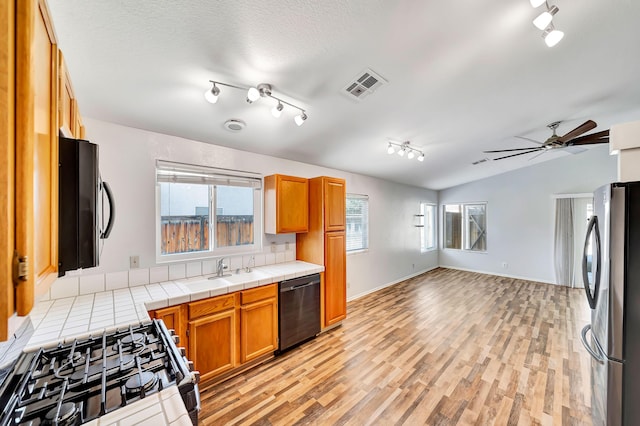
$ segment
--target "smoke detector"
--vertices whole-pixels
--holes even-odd
[[[243,121],[238,119],[229,119],[223,124],[224,128],[232,132],[239,132],[245,128],[247,124]]]

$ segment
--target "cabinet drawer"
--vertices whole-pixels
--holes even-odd
[[[277,296],[278,286],[277,284],[273,284],[269,285],[247,290],[243,290],[241,293],[241,304],[244,305]]]
[[[188,303],[189,318],[190,320],[218,312],[221,312],[235,307],[235,294],[229,294],[199,301]]]

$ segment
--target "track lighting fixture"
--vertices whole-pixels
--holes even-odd
[[[272,114],[275,118],[279,118],[282,115],[283,105],[281,102],[277,102],[279,103],[272,109]]]
[[[423,162],[425,157],[423,152],[419,149],[411,146],[409,141],[401,143],[394,142],[392,141],[388,141],[387,153],[392,154],[396,153],[397,148],[397,154],[402,157],[406,154],[408,159],[414,159],[418,154],[417,160]]]
[[[564,32],[555,29],[551,23],[545,30],[542,35],[544,39],[547,46],[552,47],[556,45],[560,41],[561,41],[564,36]]]
[[[205,93],[205,99],[209,102],[213,104],[217,102],[219,94],[220,94],[220,89],[217,87],[215,82],[212,82],[212,88],[206,92]]]
[[[562,31],[556,30],[552,22],[554,17],[559,10],[559,9],[556,5],[550,6],[547,0],[542,1],[540,0],[530,0],[532,7],[536,8],[544,4],[546,5],[546,10],[539,14],[533,21],[535,27],[543,31],[542,37],[543,37],[548,47],[553,47],[564,37],[564,33]]]
[[[300,126],[305,122],[308,117],[305,110],[295,105],[273,95],[271,85],[264,83],[262,83],[254,87],[247,88],[211,80],[212,86],[205,94],[205,99],[211,103],[216,103],[220,94],[220,89],[218,85],[229,87],[246,91],[246,102],[251,104],[261,98],[271,98],[278,102],[271,111],[274,117],[279,118],[282,114],[285,105],[301,111],[294,118],[295,123]]]
[[[545,30],[548,27],[552,20],[554,15],[560,10],[554,5],[549,9],[543,12],[537,17],[533,21],[534,26],[541,30]]]

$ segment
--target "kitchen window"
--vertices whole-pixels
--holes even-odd
[[[256,174],[237,171],[176,163],[158,160],[156,166],[157,198],[157,258],[158,262],[192,259],[250,252],[260,249],[262,230],[261,177]]]
[[[436,248],[436,207],[434,204],[426,203],[420,203],[419,229],[421,230],[420,239],[420,247],[422,252],[433,250]]]
[[[351,252],[360,251],[368,249],[368,204],[369,200],[367,195],[347,194],[346,197],[346,251]]]
[[[486,203],[467,203],[463,204],[447,204],[443,206],[444,243],[443,244],[445,249],[460,249],[469,251],[484,252],[487,250],[486,209]]]

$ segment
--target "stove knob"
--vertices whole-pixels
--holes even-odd
[[[180,342],[180,337],[177,335],[173,335],[172,338],[175,344],[178,345]]]
[[[168,331],[171,336],[173,336],[177,333],[175,333],[175,329],[169,329]]]
[[[187,360],[187,365],[188,371],[193,372],[194,370],[194,365],[193,361]]]
[[[178,347],[178,350],[180,354],[180,356],[185,357],[186,357],[186,349],[183,347]]]
[[[194,371],[191,373],[193,378],[193,382],[194,384],[198,384],[200,381],[200,375],[199,371]]]

